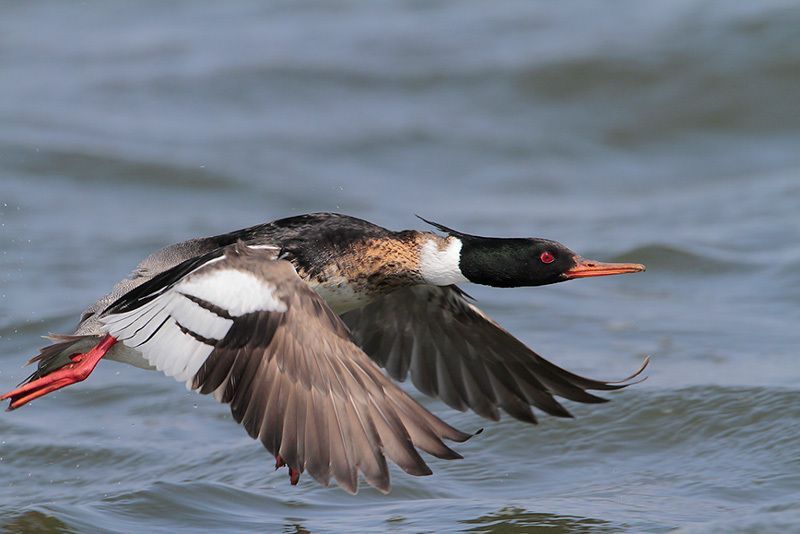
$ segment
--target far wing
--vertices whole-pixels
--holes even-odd
[[[456,286],[441,287],[421,285],[397,290],[365,307],[345,313],[342,318],[351,329],[355,342],[394,378],[403,382],[410,373],[413,384],[423,393],[440,398],[451,407],[461,410],[471,409],[482,416],[494,420],[499,419],[498,407],[520,420],[535,423],[536,419],[531,409],[532,405],[552,415],[570,417],[569,412],[555,399],[554,395],[585,403],[598,403],[607,401],[586,391],[621,389],[629,384],[607,382],[586,378],[567,371],[549,362],[527,347],[472,304]],[[624,382],[635,377],[645,368],[646,360],[642,367]]]

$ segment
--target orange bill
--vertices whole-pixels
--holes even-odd
[[[646,267],[642,264],[628,263],[607,263],[590,260],[577,256],[575,259],[576,265],[564,273],[566,279],[570,279],[587,277],[606,276],[639,272],[645,271]]]

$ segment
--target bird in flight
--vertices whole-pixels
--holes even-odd
[[[588,404],[606,401],[588,391],[626,388],[648,363],[621,382],[609,382],[578,376],[542,358],[483,313],[456,284],[469,282],[496,287],[539,286],[579,278],[645,271],[641,264],[600,262],[584,259],[556,241],[537,238],[489,238],[463,233],[423,219],[442,233],[415,230],[391,231],[355,217],[331,213],[313,213],[286,218],[216,236],[194,239],[169,246],[145,258],[129,277],[116,284],[110,293],[86,308],[73,335],[50,335],[53,342],[28,363],[38,362],[37,370],[17,388],[1,396],[11,411],[37,398],[87,378],[102,358],[164,372],[192,389],[229,404],[234,418],[276,458],[276,468],[286,465],[293,485],[304,471],[327,487],[332,478],[349,493],[357,492],[359,471],[367,483],[385,493],[390,487],[387,458],[411,475],[432,474],[419,451],[450,460],[462,457],[443,441],[463,442],[471,437],[429,412],[394,383],[410,378],[416,388],[458,410],[471,410],[485,418],[498,421],[501,410],[522,422],[537,423],[532,407],[554,416],[571,417],[557,397]]]

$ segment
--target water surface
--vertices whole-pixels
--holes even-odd
[[[37,350],[47,332],[71,332],[79,313],[150,252],[169,243],[309,211],[342,211],[394,229],[423,228],[415,213],[467,232],[501,236],[537,235],[560,240],[589,258],[647,263],[647,273],[516,291],[467,286],[484,310],[547,358],[577,372],[600,378],[622,378],[651,354],[647,382],[609,396],[614,402],[591,406],[569,404],[576,420],[543,417],[536,428],[508,419],[493,424],[418,396],[434,412],[464,430],[485,426],[484,433],[457,448],[466,458],[456,463],[432,459],[433,477],[415,478],[395,470],[389,497],[364,486],[356,498],[305,477],[293,488],[259,445],[234,424],[226,408],[162,376],[107,361],[87,381],[0,417],[0,522],[9,532],[130,531],[441,532],[785,531],[800,526],[800,332],[800,119],[797,87],[800,82],[800,10],[794,2],[768,1],[751,4],[689,0],[657,4],[628,2],[338,2],[4,3],[0,9],[0,389],[7,390],[29,374],[19,365]]]

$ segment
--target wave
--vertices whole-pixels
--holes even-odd
[[[611,261],[628,262],[633,261],[647,265],[648,269],[661,272],[688,273],[726,273],[734,271],[752,270],[752,264],[741,261],[734,262],[719,258],[707,253],[702,253],[668,244],[653,243],[636,247],[615,256]]]
[[[80,184],[88,184],[99,182],[105,184],[136,184],[142,186],[181,187],[190,187],[196,189],[222,189],[236,182],[232,177],[200,167],[194,168],[172,163],[156,162],[145,159],[133,159],[110,153],[99,153],[77,148],[36,147],[2,144],[0,148],[0,157],[7,168],[12,168],[36,178],[58,176],[65,176]]]
[[[574,457],[589,453],[618,454],[634,454],[645,450],[651,453],[684,450],[686,454],[698,454],[716,451],[720,455],[740,455],[745,452],[750,458],[769,456],[773,461],[791,461],[798,453],[796,444],[800,443],[800,427],[786,422],[800,420],[800,391],[773,387],[750,388],[714,386],[709,385],[664,391],[630,389],[608,395],[614,402],[600,406],[570,405],[577,420],[564,422],[546,418],[536,430],[535,441],[542,447],[558,446],[558,455],[568,462]],[[482,439],[493,441],[491,447],[503,447],[509,433],[520,439],[529,437],[524,427],[516,427],[512,421],[503,421],[500,429],[487,428]],[[502,434],[503,443],[495,441]]]

